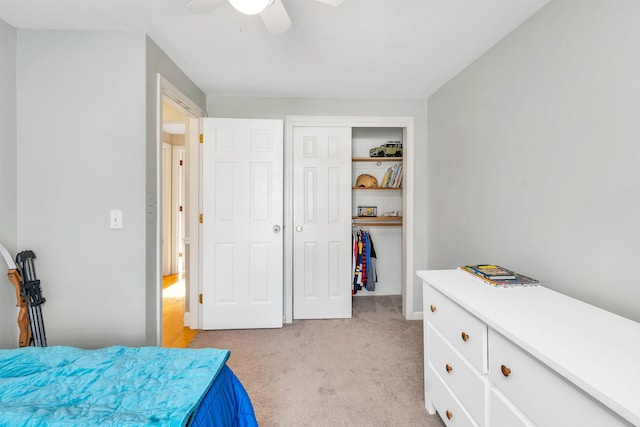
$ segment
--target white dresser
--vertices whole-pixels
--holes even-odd
[[[496,288],[457,270],[417,271],[424,284],[425,405],[429,413],[438,413],[447,426],[510,427],[525,426],[600,427],[640,425],[640,324],[540,286],[512,288]]]

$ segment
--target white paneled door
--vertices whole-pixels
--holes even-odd
[[[203,274],[202,321],[203,329],[281,328],[283,315],[283,120],[225,119],[203,119],[204,142],[202,147],[203,253],[202,258]]]
[[[293,319],[350,318],[352,314],[351,277],[352,252],[351,247],[351,127],[294,127],[293,132],[293,297]]]

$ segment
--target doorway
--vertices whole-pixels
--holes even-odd
[[[162,109],[162,237],[161,245],[162,257],[162,347],[186,347],[197,331],[185,327],[184,317],[186,310],[185,253],[184,239],[185,235],[185,216],[187,212],[185,204],[185,177],[187,165],[185,161],[185,135],[189,116],[180,108],[172,104],[169,99],[163,96]]]
[[[199,329],[198,296],[199,292],[200,246],[198,215],[200,211],[199,200],[200,119],[207,113],[165,79],[158,74],[158,89],[157,190],[156,195],[158,202],[156,236],[156,267],[157,328],[156,332],[157,342],[161,346],[186,347]]]
[[[186,347],[194,336],[196,331],[184,327],[184,315],[186,311],[186,297],[184,251],[184,244],[185,216],[186,212],[184,200],[185,192],[184,178],[187,165],[184,161],[185,147],[185,132],[188,116],[179,108],[173,105],[167,98],[163,97],[162,104],[162,194],[161,198],[162,214],[162,264],[162,347]]]

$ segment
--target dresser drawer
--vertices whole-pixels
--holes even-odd
[[[519,414],[518,410],[513,405],[510,401],[501,395],[499,391],[492,389],[490,396],[490,418],[489,425],[493,427],[534,427],[534,425],[523,416]]]
[[[433,403],[440,417],[448,427],[456,427],[461,426],[478,427],[447,388],[442,380],[430,366],[427,372],[427,393],[431,402]]]
[[[442,335],[446,339],[477,369],[483,373],[487,373],[487,329],[486,325],[445,296],[430,286],[426,286],[424,299],[425,305],[426,318]]]
[[[482,376],[472,369],[469,364],[462,359],[430,324],[427,331],[428,339],[428,359],[430,364],[474,420],[480,427],[485,425],[485,397],[488,389],[486,376]]]
[[[628,424],[601,404],[574,386],[557,373],[530,355],[495,331],[489,330],[489,380],[534,423],[541,426],[623,426]]]

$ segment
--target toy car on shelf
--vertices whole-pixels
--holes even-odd
[[[374,148],[370,149],[369,154],[370,157],[402,157],[402,142],[398,141],[387,141],[386,143]]]

